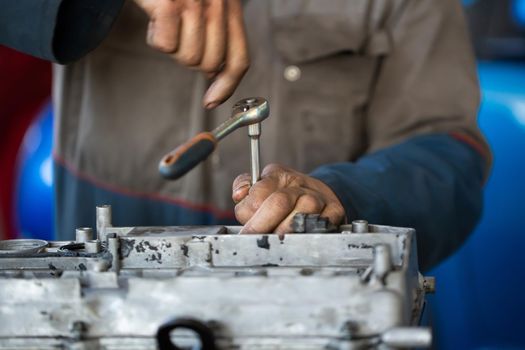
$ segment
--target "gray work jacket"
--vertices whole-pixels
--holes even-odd
[[[246,130],[238,131],[222,141],[214,155],[179,181],[166,181],[159,176],[157,168],[161,156],[201,131],[210,130],[229,117],[231,107],[236,100],[250,96],[263,96],[271,102],[271,116],[263,123],[261,143],[263,163],[279,163],[306,173],[323,164],[352,161],[365,154],[422,134],[456,132],[484,145],[476,121],[479,93],[475,63],[460,2],[456,0],[334,0],[322,1],[290,0],[246,1],[244,10],[251,60],[251,68],[230,100],[211,112],[203,110],[201,99],[209,82],[199,73],[179,66],[167,55],[154,51],[145,44],[147,17],[134,3],[128,1],[110,34],[97,49],[76,63],[55,67],[54,101],[56,110],[55,159],[78,176],[111,189],[180,200],[198,205],[210,202],[218,211],[232,211],[231,184],[236,175],[249,171],[249,141]]]

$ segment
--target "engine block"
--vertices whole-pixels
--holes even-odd
[[[76,242],[47,242],[15,240],[0,242],[0,349],[217,349],[348,349],[425,347],[431,345],[430,329],[418,326],[426,293],[433,290],[433,278],[424,278],[418,271],[414,229],[374,225],[361,221],[339,227],[337,232],[289,234],[281,238],[273,234],[239,235],[240,227],[209,226],[171,227],[111,227],[110,207],[97,207],[96,239],[91,229],[78,229]]]

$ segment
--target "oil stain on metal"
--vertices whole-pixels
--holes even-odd
[[[269,237],[266,235],[259,239],[257,239],[257,245],[259,248],[266,249],[270,250]]]
[[[189,249],[187,245],[183,244],[182,243],[180,247],[183,252],[183,255],[187,257],[188,257],[188,253]]]
[[[121,258],[125,258],[129,256],[135,245],[135,240],[120,239],[120,256]]]

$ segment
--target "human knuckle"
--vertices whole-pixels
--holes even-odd
[[[279,172],[284,171],[284,167],[281,165],[276,163],[272,163],[265,166],[265,168],[263,170],[264,172],[269,173]]]
[[[263,199],[258,193],[253,191],[253,187],[248,190],[248,194],[242,202],[247,208],[253,212],[257,211],[257,209],[261,206],[264,201],[264,197]]]
[[[239,60],[238,60],[234,66],[235,70],[240,73],[243,74],[247,72],[250,67],[250,60],[247,58],[243,58]]]
[[[234,211],[236,217],[239,222],[244,223],[249,220],[249,219],[253,214],[253,212],[249,206],[244,203],[241,202],[235,206]]]
[[[184,3],[184,8],[189,11],[200,10],[204,5],[203,0],[185,0]],[[176,0],[175,2],[177,2]]]
[[[223,0],[205,0],[204,4],[208,12],[209,13],[215,15],[224,15],[225,11],[225,1]]]
[[[161,40],[157,40],[150,45],[154,47],[154,48],[162,52],[167,53],[171,53],[175,51],[177,47],[177,42],[174,40],[169,40],[162,38],[159,39]]]
[[[193,52],[186,53],[182,53],[178,55],[177,56],[177,61],[181,64],[187,66],[196,66],[200,64],[201,58],[200,52],[193,51]]]
[[[208,73],[214,73],[220,71],[220,68],[222,64],[222,59],[210,59],[212,60],[208,60],[201,62],[201,70]]]
[[[303,204],[308,210],[313,211],[320,211],[322,207],[322,205],[320,201],[316,196],[310,194],[306,194],[301,197],[302,206]]]
[[[179,1],[169,1],[167,2],[159,2],[158,7],[157,5],[154,9],[153,14],[157,19],[160,18],[168,19],[169,18],[176,15],[180,15],[183,6],[182,5]]]
[[[268,198],[270,207],[274,207],[278,210],[285,210],[290,208],[291,204],[291,199],[289,195],[284,192],[279,192],[279,191],[274,193]]]
[[[254,212],[258,210],[261,206],[264,201],[264,199],[252,195],[247,202],[247,206],[249,206],[250,210]]]

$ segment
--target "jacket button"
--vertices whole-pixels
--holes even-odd
[[[289,65],[291,66],[287,66],[284,71],[284,76],[287,81],[294,82],[300,79],[301,75],[301,71],[300,68],[294,65]]]

